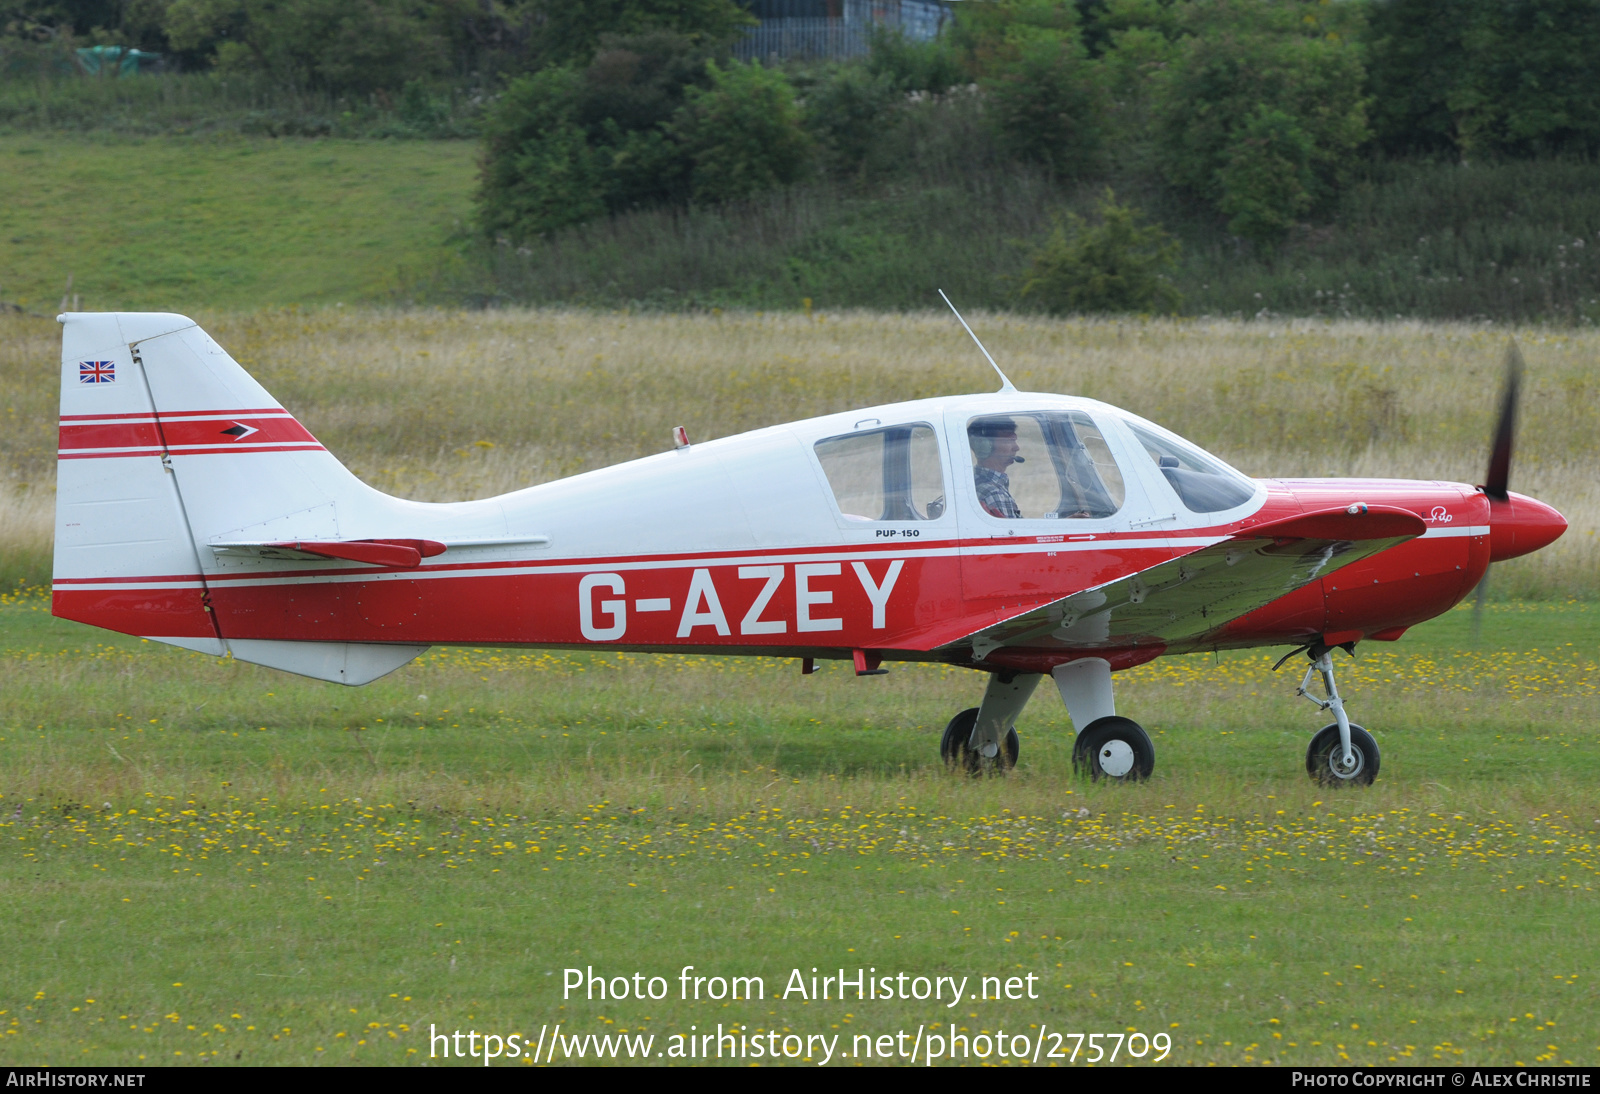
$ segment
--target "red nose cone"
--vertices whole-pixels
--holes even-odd
[[[1510,491],[1506,502],[1490,502],[1490,562],[1499,562],[1533,552],[1551,543],[1567,529],[1567,522],[1558,511],[1542,502]]]

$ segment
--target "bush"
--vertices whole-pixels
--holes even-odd
[[[660,31],[629,37],[607,37],[586,67],[554,66],[515,80],[487,113],[484,124],[483,182],[480,191],[480,222],[487,233],[522,240],[611,212],[675,201],[688,201],[691,164],[688,152],[670,131],[670,123],[684,108],[687,89],[697,83],[710,85],[705,55],[688,36]]]
[[[780,71],[734,61],[724,68],[710,62],[707,67],[712,87],[686,89],[686,104],[671,128],[692,163],[692,196],[696,202],[717,203],[747,197],[773,187],[797,182],[806,172],[813,144],[801,123],[801,115],[792,86]]]
[[[479,219],[486,233],[521,241],[612,212],[669,203],[715,203],[741,198],[800,179],[809,165],[813,143],[803,128],[793,89],[781,73],[735,62],[724,69],[691,54],[694,46],[683,36],[655,35],[610,40],[585,69],[551,67],[514,81],[486,115]]]
[[[1099,225],[1090,226],[1074,214],[1055,218],[1055,226],[1043,245],[1032,254],[1029,270],[1020,289],[1020,298],[1034,300],[1052,313],[1133,312],[1176,312],[1183,300],[1169,278],[1177,263],[1181,246],[1157,225],[1140,226],[1138,213],[1131,207],[1116,205],[1114,192],[1107,189],[1098,207]]]
[[[903,92],[922,91],[937,95],[968,82],[969,78],[948,38],[944,36],[925,41],[914,41],[891,29],[877,29],[872,35],[867,65],[870,75],[886,80],[895,89]]]
[[[606,37],[583,73],[579,94],[578,119],[604,167],[603,201],[611,212],[663,203],[688,201],[691,164],[683,147],[669,132],[671,123],[685,105],[688,88],[710,86],[706,65],[708,53],[689,36],[670,31],[657,31],[639,35]]]
[[[870,153],[893,123],[894,111],[904,97],[888,75],[872,73],[871,68],[858,65],[845,65],[834,69],[806,95],[804,114],[806,125],[824,151],[829,167],[841,175],[852,175],[860,172]]]
[[[568,67],[548,68],[514,81],[486,116],[483,124],[485,147],[479,196],[479,222],[487,234],[520,240],[591,219],[604,213],[602,166],[578,120],[582,76]]]
[[[408,80],[443,73],[449,60],[442,33],[447,20],[444,6],[419,0],[174,0],[167,10],[163,26],[174,49],[200,55],[214,50],[217,67],[225,71],[263,73],[281,82],[309,85],[331,92],[364,94],[401,88]]]

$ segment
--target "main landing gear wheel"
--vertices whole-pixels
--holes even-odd
[[[970,737],[980,709],[975,707],[962,711],[949,722],[943,734],[940,751],[947,766],[961,769],[975,775],[985,771],[998,772],[1014,767],[1019,754],[1020,744],[1018,735],[1014,727],[1008,731],[1002,748],[995,758],[986,758],[970,747]]]
[[[1359,725],[1350,724],[1352,764],[1348,766],[1344,764],[1338,724],[1334,723],[1326,726],[1313,737],[1306,754],[1306,767],[1311,778],[1324,786],[1371,785],[1378,773],[1380,760],[1379,749],[1373,737]]]
[[[1144,729],[1129,719],[1117,716],[1106,716],[1091,722],[1078,736],[1074,748],[1074,767],[1097,781],[1101,779],[1124,782],[1144,781],[1152,774],[1154,763],[1154,745]]]

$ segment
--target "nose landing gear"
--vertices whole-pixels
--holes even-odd
[[[1295,694],[1306,698],[1321,710],[1331,710],[1336,720],[1323,728],[1313,737],[1306,755],[1307,772],[1313,780],[1327,786],[1371,785],[1378,773],[1380,760],[1379,749],[1374,739],[1364,728],[1349,721],[1337,690],[1331,658],[1331,647],[1319,642],[1304,648],[1312,662]],[[1313,676],[1321,677],[1325,698],[1319,698],[1310,694]],[[1353,642],[1341,646],[1353,655]],[[1296,650],[1279,661],[1277,667],[1282,665]]]

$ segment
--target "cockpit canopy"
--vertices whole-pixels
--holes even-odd
[[[1098,520],[1117,516],[1129,498],[1128,480],[1141,478],[1135,465],[1148,457],[1183,508],[1201,516],[1236,509],[1256,495],[1258,485],[1226,464],[1166,430],[1114,408],[1092,403],[1083,409],[1059,405],[1070,401],[1046,396],[1038,409],[1023,407],[962,416],[930,404],[907,404],[904,409],[928,416],[891,425],[893,418],[863,420],[854,431],[818,439],[812,447],[841,514],[849,522],[935,521],[949,510],[947,467],[956,477],[956,488],[990,516],[1004,520]],[[1158,489],[1146,471],[1139,497]],[[1149,504],[1171,506],[1152,496]],[[948,443],[949,464],[940,451]]]

